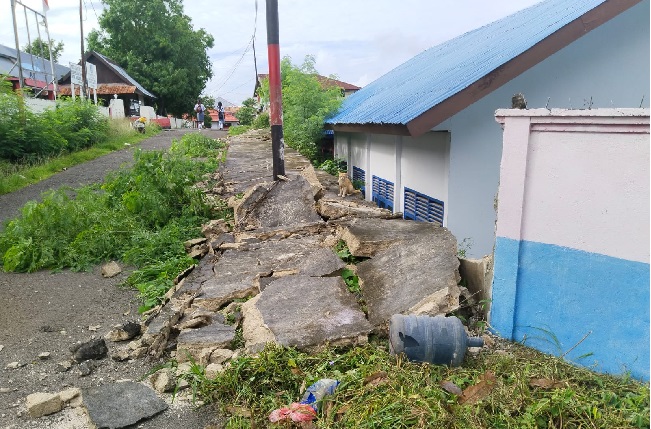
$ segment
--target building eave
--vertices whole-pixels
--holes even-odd
[[[406,125],[398,124],[326,124],[325,128],[340,132],[366,133],[408,136],[410,135],[409,131]]]

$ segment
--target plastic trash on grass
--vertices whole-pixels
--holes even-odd
[[[270,422],[277,422],[285,420],[291,420],[295,422],[308,421],[314,420],[317,416],[317,413],[325,397],[333,394],[340,381],[333,379],[321,379],[307,388],[300,403],[292,403],[289,407],[285,407],[272,411],[269,416]]]

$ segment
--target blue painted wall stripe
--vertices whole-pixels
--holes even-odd
[[[614,374],[630,373],[635,378],[649,380],[649,356],[650,322],[649,283],[650,275],[649,264],[631,261],[554,245],[498,237],[496,242],[491,325],[503,336],[518,341],[525,339],[525,344],[551,354],[561,355],[580,342],[565,358],[571,361],[598,371]]]

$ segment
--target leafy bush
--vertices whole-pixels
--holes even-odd
[[[264,111],[259,114],[254,120],[252,124],[252,127],[256,129],[270,128],[270,122],[269,113],[268,111]]]
[[[316,143],[322,138],[324,120],[337,111],[343,99],[341,89],[335,86],[325,86],[317,79],[318,73],[315,67],[315,60],[313,56],[307,55],[301,67],[292,65],[290,56],[283,58],[281,62],[281,74],[283,117],[283,130],[285,141],[289,146],[297,150],[312,161],[316,161],[318,152]],[[269,83],[267,78],[259,90],[264,102],[269,102]]]
[[[201,191],[194,184],[204,179],[204,175],[217,169],[219,156],[214,156],[198,159],[190,156],[207,154],[224,148],[224,144],[196,134],[187,134],[178,142],[174,142],[168,153],[156,151],[136,151],[134,167],[110,173],[103,185],[86,186],[76,190],[62,189],[45,194],[42,203],[30,202],[23,207],[21,216],[8,222],[0,235],[0,261],[5,271],[31,272],[42,269],[63,269],[84,270],[95,264],[111,259],[120,259],[138,268],[127,280],[127,284],[138,288],[145,303],[141,310],[146,310],[158,302],[178,273],[194,262],[187,256],[182,242],[198,235],[201,224],[213,216],[228,217],[228,213],[214,213],[212,206],[207,204]]]
[[[337,176],[339,172],[346,172],[347,168],[346,161],[341,159],[336,159],[332,160],[327,160],[320,164],[318,168],[325,171],[334,176]]]
[[[6,82],[2,79],[0,87],[0,139],[3,143],[0,147],[0,158],[13,162],[33,162],[34,160],[80,150],[91,146],[107,139],[108,121],[90,101],[78,99],[74,101],[67,99],[59,100],[54,108],[39,114],[33,113],[24,103],[22,96],[8,89]]]

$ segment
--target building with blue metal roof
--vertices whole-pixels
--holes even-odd
[[[410,219],[436,222],[449,228],[460,242],[465,239],[467,256],[478,257],[492,254],[502,141],[501,129],[494,119],[495,109],[511,107],[513,94],[523,93],[528,107],[568,108],[625,107],[649,107],[649,0],[548,0],[428,49],[346,98],[337,114],[326,121],[326,127],[335,131],[335,155],[347,160],[351,176],[354,171],[366,181],[366,196]]]
[[[548,111],[556,107],[568,112],[601,108],[644,108],[648,112],[650,92],[650,0],[547,0],[431,48],[399,66],[344,100],[341,108],[325,125],[335,132],[335,156],[346,159],[350,176],[365,183],[365,197],[412,220],[432,222],[448,228],[456,237],[464,256],[481,260],[462,261],[460,269],[470,291],[490,301],[490,321],[493,331],[511,340],[521,341],[529,333],[528,345],[600,371],[648,379],[649,272],[648,257],[630,261],[585,251],[587,241],[607,247],[605,236],[617,235],[615,225],[596,238],[594,233],[573,248],[553,245],[580,234],[582,225],[572,226],[572,213],[595,207],[594,217],[627,221],[612,214],[632,211],[641,219],[650,202],[627,194],[639,207],[613,207],[609,196],[627,192],[616,184],[625,182],[632,189],[644,189],[642,184],[617,176],[632,149],[611,128],[603,131],[625,151],[596,141],[587,131],[594,115],[578,113],[584,122],[570,128],[558,117],[552,126],[535,128],[527,113],[512,108]],[[532,253],[531,241],[499,238],[493,261],[496,219],[499,228],[519,231],[525,239],[537,228],[563,240],[552,242],[539,238]],[[633,152],[640,155],[631,168],[648,163],[648,115]],[[612,160],[613,171],[598,172],[587,167],[595,159]],[[517,117],[503,130],[495,118],[497,109]],[[539,179],[536,198],[524,199],[534,171]],[[622,244],[642,248],[649,229],[639,228],[639,237]],[[541,207],[561,207],[566,211],[536,212]],[[545,222],[522,222],[525,214]],[[637,168],[634,178],[645,178],[644,168]],[[560,199],[570,188],[574,193],[572,199]],[[580,142],[568,152],[567,141]],[[540,160],[542,152],[548,155],[546,165]],[[503,140],[510,142],[502,157]],[[621,353],[621,345],[631,345]]]

